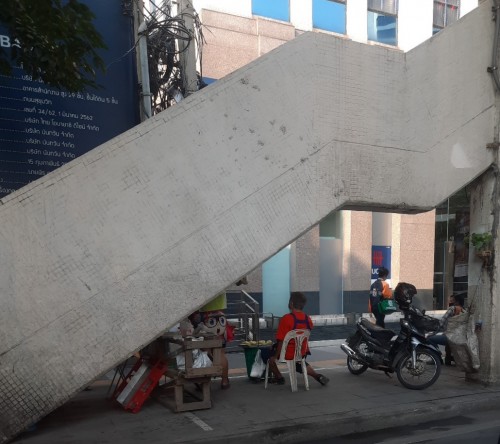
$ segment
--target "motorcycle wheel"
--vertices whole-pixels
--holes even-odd
[[[348,356],[347,359],[347,366],[349,371],[354,375],[359,375],[363,373],[368,369],[367,365],[363,364]],[[367,345],[364,341],[360,341],[355,349],[358,353],[365,354],[368,349]]]
[[[399,362],[396,367],[396,371],[398,379],[403,386],[409,389],[418,390],[424,389],[435,383],[439,376],[441,371],[441,361],[439,356],[433,351],[426,349],[417,350],[417,358],[415,368],[412,368],[412,362],[411,353],[407,353]]]

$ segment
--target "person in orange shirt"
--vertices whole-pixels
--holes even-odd
[[[269,367],[275,378],[277,384],[284,384],[285,380],[279,370],[277,364],[282,348],[284,338],[289,331],[297,329],[307,329],[312,330],[313,324],[311,318],[302,311],[307,301],[305,294],[299,292],[292,292],[290,298],[288,306],[290,313],[284,315],[281,319],[277,330],[275,347],[273,349],[275,353],[270,356],[261,355],[265,363],[269,357]],[[323,375],[318,373],[306,362],[307,374],[315,379],[322,385],[326,385],[330,380]],[[284,359],[293,359],[295,352],[295,345],[292,339],[288,345]],[[303,342],[302,356],[310,355],[310,351],[306,342]],[[300,365],[297,365],[297,370],[302,371]]]
[[[384,267],[380,267],[377,272],[378,274],[378,279],[371,285],[370,290],[369,307],[369,311],[374,314],[376,321],[376,325],[385,328],[385,315],[379,312],[378,307],[378,303],[383,299],[392,299],[392,291],[389,286],[386,280],[389,274],[389,270]]]

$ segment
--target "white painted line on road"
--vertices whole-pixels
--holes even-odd
[[[206,423],[194,414],[190,412],[186,412],[184,415],[197,425],[202,429],[205,431],[212,431],[213,429]]]

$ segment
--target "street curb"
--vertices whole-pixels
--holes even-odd
[[[220,444],[221,440],[228,442],[238,442],[238,444],[256,444],[299,443],[311,442],[315,440],[325,439],[354,434],[378,431],[405,426],[414,426],[425,422],[448,419],[462,414],[494,408],[500,408],[500,389],[488,394],[483,393],[455,396],[442,399],[429,400],[389,407],[381,405],[384,414],[371,410],[355,410],[327,415],[305,418],[303,422],[296,421],[290,425],[277,424],[274,426],[271,422],[267,428],[259,430],[257,426],[255,431],[246,433],[219,433],[215,436],[203,439],[203,444]],[[180,444],[195,443],[191,440],[176,441]]]
[[[339,346],[339,348],[341,344],[346,342],[346,339],[335,339],[333,340],[327,340],[311,341],[307,344],[309,344],[309,348],[319,348],[324,347]]]

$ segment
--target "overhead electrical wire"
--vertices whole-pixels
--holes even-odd
[[[202,49],[205,42],[201,21],[196,13],[192,14],[182,13],[173,17],[170,2],[164,0],[159,6],[156,2],[150,1],[153,6],[152,11],[144,10],[144,18],[146,26],[148,61],[151,98],[153,115],[176,103],[176,93],[184,94],[184,87],[182,81],[182,69],[179,56],[193,44],[197,46],[197,58],[201,60]],[[188,17],[192,19],[194,26],[191,32],[185,25],[185,21]],[[199,77],[199,89],[203,86],[200,72]],[[134,0],[138,9],[140,1]],[[134,47],[138,46],[136,41]]]

